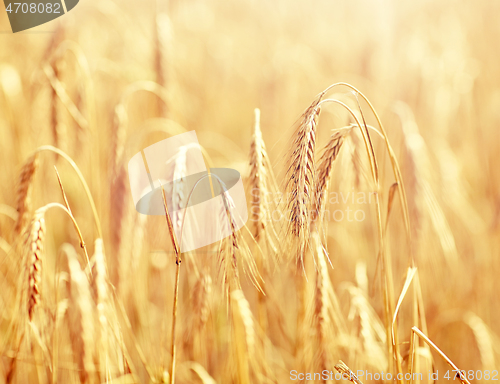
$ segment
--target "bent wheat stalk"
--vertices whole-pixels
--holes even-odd
[[[415,335],[419,336],[426,343],[440,355],[453,369],[456,373],[456,377],[464,384],[471,384],[463,373],[439,347],[435,344],[421,331],[416,327],[412,327],[412,337]],[[415,351],[410,351],[411,355],[413,355]],[[413,366],[410,366],[410,369],[413,370]],[[413,343],[413,347],[416,345]]]
[[[83,187],[88,199],[91,206],[92,212],[94,217],[95,223],[99,237],[102,238],[102,233],[101,224],[97,213],[97,209],[91,193],[86,181],[83,175],[78,167],[71,157],[61,150],[55,147],[49,145],[45,145],[40,147],[36,149],[33,155],[35,155],[41,152],[46,151],[54,152],[62,157],[69,163],[76,173]]]

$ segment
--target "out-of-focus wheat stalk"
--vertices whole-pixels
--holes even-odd
[[[70,305],[68,311],[70,321],[69,326],[74,357],[79,369],[78,370],[80,382],[85,383],[89,381],[93,382],[96,369],[94,362],[95,347],[94,340],[95,335],[94,320],[95,312],[93,307],[89,284],[88,280],[78,261],[76,253],[69,251],[67,255],[70,276],[69,293]]]
[[[292,249],[296,254],[296,261],[299,268],[304,268],[304,254],[308,246],[311,216],[311,206],[315,191],[316,166],[315,161],[316,137],[316,127],[320,113],[320,109],[318,105],[321,100],[322,94],[308,108],[302,116],[298,127],[294,135],[293,141],[289,158],[289,164],[287,169],[285,190],[287,194],[287,207],[290,211],[289,216],[289,223],[287,229],[287,235],[292,236],[293,242]]]
[[[349,132],[349,128],[345,128],[334,132],[331,136],[329,141],[325,146],[324,151],[317,168],[317,175],[315,196],[312,207],[315,216],[312,218],[311,223],[315,228],[316,231],[323,220],[323,216],[327,199],[325,196],[328,192],[328,188],[331,180],[334,162],[336,160],[343,143],[345,135]]]
[[[178,302],[179,286],[181,259],[181,253],[172,222],[168,209],[165,193],[163,186],[159,179],[159,185],[160,183],[162,193],[164,208],[170,236],[175,253],[176,272],[175,277],[174,295],[171,338],[171,351],[170,380],[170,384],[175,384],[176,353],[176,343],[175,345],[176,333],[177,310]]]

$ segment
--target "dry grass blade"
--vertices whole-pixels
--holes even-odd
[[[452,367],[454,372],[456,373],[456,377],[464,384],[472,384],[468,380],[466,376],[462,374],[462,371],[448,358],[449,357],[421,331],[416,327],[412,327],[412,335],[415,334],[417,335],[424,341],[433,349]]]

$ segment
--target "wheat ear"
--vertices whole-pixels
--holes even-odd
[[[28,220],[31,203],[31,193],[33,181],[38,165],[38,156],[35,152],[25,163],[22,168],[17,189],[17,210],[18,214],[14,229],[14,233],[17,235],[22,231]]]
[[[311,218],[311,204],[315,191],[315,159],[316,137],[316,127],[320,111],[319,104],[321,97],[320,95],[304,113],[295,135],[290,156],[290,163],[287,170],[287,180],[285,188],[287,195],[287,206],[290,211],[289,221],[287,231],[287,235],[292,235],[295,241],[294,242],[298,241],[297,248],[297,264],[303,268],[304,255],[309,239],[309,229]]]
[[[316,188],[315,197],[313,203],[313,210],[314,216],[312,217],[311,224],[321,223],[322,221],[326,203],[325,197],[331,180],[334,162],[337,158],[344,141],[345,136],[349,132],[349,128],[345,128],[334,132],[325,147],[317,169]],[[315,225],[315,229],[317,230],[317,226]]]
[[[32,221],[29,229],[28,246],[28,259],[27,257],[29,275],[28,278],[28,310],[29,320],[32,321],[36,308],[40,302],[41,296],[42,266],[44,246],[44,242],[46,231],[45,221],[44,216],[45,212],[45,208],[37,210]]]

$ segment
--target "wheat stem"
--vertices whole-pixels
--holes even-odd
[[[177,313],[179,290],[180,271],[181,261],[181,254],[180,250],[173,227],[170,215],[168,210],[165,193],[163,186],[159,180],[162,192],[163,201],[164,205],[166,218],[168,225],[170,236],[174,249],[176,256],[176,271],[174,291],[174,297],[172,315],[171,347],[171,355],[170,378],[170,384],[174,384],[175,382],[176,349],[175,340]]]

